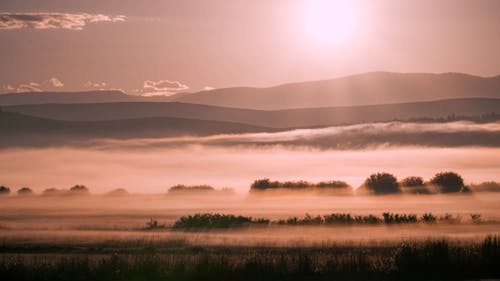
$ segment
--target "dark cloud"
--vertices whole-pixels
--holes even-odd
[[[58,29],[81,30],[89,23],[104,22],[120,22],[125,20],[125,16],[121,15],[113,16],[100,14],[74,13],[0,13],[0,29],[5,29],[9,30],[14,29],[28,28],[39,29]]]

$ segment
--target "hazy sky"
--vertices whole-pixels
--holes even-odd
[[[143,1],[121,0],[93,0],[79,1],[57,0],[0,0],[0,87],[3,92],[34,90],[77,90],[103,88],[118,88],[137,94],[200,90],[206,87],[251,86],[266,86],[295,81],[324,79],[356,73],[381,70],[407,72],[463,72],[485,76],[500,75],[500,0],[375,0],[371,1],[299,0],[155,0]]]

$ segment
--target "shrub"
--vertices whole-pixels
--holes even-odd
[[[107,193],[106,192],[106,196],[113,197],[119,197],[128,196],[129,194],[126,190],[122,188],[117,188],[119,189],[115,189]]]
[[[61,195],[65,193],[65,191],[63,190],[58,189],[54,188],[47,188],[49,189],[45,189],[42,193],[42,195],[47,196],[52,196]]]
[[[431,213],[426,213],[422,215],[421,220],[422,222],[429,223],[435,223],[437,221],[437,217],[435,216]]]
[[[365,180],[364,186],[375,194],[387,194],[396,193],[400,192],[399,184],[398,183],[396,177],[391,174],[387,173],[376,173],[378,174],[373,174]]]
[[[146,224],[146,229],[149,230],[157,229],[161,229],[165,228],[165,225],[163,224],[159,224],[158,221],[151,218]]]
[[[396,214],[385,212],[387,213],[383,213],[384,221],[387,224],[391,224],[410,223],[414,223],[418,222],[417,216],[412,214]]]
[[[324,182],[320,182],[316,184],[315,183],[315,187],[320,188],[350,188],[350,187],[346,182],[340,181],[328,181]]]
[[[252,183],[251,188],[251,189],[258,190],[262,190],[267,189],[271,187],[271,183],[269,179],[265,178],[267,179],[262,179],[256,180]]]
[[[470,216],[473,223],[480,223],[482,222],[481,215],[476,213],[475,214],[471,214]]]
[[[401,185],[407,187],[417,187],[422,186],[424,185],[424,181],[422,177],[410,176],[411,177],[407,177],[401,181]]]
[[[168,191],[169,193],[174,192],[201,192],[212,191],[216,190],[211,186],[207,185],[196,185],[190,186],[180,185],[177,185],[170,187]]]
[[[19,195],[32,195],[33,193],[32,189],[31,189],[28,187],[23,187],[21,188],[17,191],[18,196]]]
[[[178,219],[173,225],[173,229],[192,229],[215,228],[223,228],[238,227],[253,224],[269,224],[269,220],[265,219],[258,219],[254,220],[252,217],[240,216],[221,214],[214,214],[207,213],[203,214],[199,214],[184,216]]]
[[[479,184],[475,184],[471,185],[471,189],[474,191],[481,191],[496,192],[500,192],[500,183],[493,181],[486,181],[488,182],[483,182]]]
[[[313,183],[306,181],[288,181],[282,182],[276,181],[272,181],[266,178],[267,179],[260,179],[253,182],[251,186],[251,190],[261,190],[282,188],[287,189],[298,189],[319,188],[323,189],[332,188],[351,188],[348,184],[342,181],[325,181],[317,183]]]
[[[460,192],[463,191],[464,187],[464,183],[463,179],[459,174],[452,172],[442,172],[437,174],[431,179],[431,183],[439,187],[441,192],[444,193]]]
[[[5,186],[0,186],[0,196],[3,195],[8,195],[10,192],[10,188],[9,188]]]
[[[72,187],[71,187],[69,191],[70,191],[70,194],[81,195],[85,195],[89,194],[89,191],[87,187],[83,185],[76,185]]]

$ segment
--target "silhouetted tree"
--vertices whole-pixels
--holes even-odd
[[[32,189],[31,189],[28,187],[24,187],[20,188],[17,192],[18,195],[22,195],[23,196],[28,195],[32,195],[33,193]]]
[[[432,178],[430,182],[435,185],[439,187],[441,192],[446,193],[458,192],[463,191],[464,187],[464,183],[463,179],[459,174],[452,172],[442,172],[437,174]]]
[[[407,177],[401,181],[401,185],[403,186],[410,187],[417,187],[422,186],[424,185],[424,181],[422,177],[410,176],[411,177]]]
[[[70,193],[73,194],[81,195],[85,195],[89,194],[89,191],[87,187],[83,185],[76,185],[70,188]]]
[[[387,173],[379,173],[370,175],[370,177],[366,179],[364,184],[366,188],[371,191],[375,194],[388,194],[401,192],[400,191],[399,185],[396,177],[391,174]]]
[[[266,178],[267,179],[262,179],[256,180],[252,183],[251,188],[252,189],[259,190],[263,190],[271,187],[271,183],[270,179]]]
[[[0,186],[0,196],[3,195],[8,195],[10,192],[10,188],[9,188],[5,186]]]
[[[53,188],[47,188],[49,189],[45,189],[42,193],[42,195],[47,196],[53,196],[60,195],[64,193],[64,191],[59,189]]]
[[[128,191],[122,188],[117,188],[119,189],[115,189],[107,193],[106,192],[106,196],[115,197],[120,197],[127,196],[129,195]]]

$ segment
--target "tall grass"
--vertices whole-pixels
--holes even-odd
[[[440,240],[418,241],[386,246],[339,246],[323,248],[286,248],[194,247],[176,248],[168,252],[153,249],[150,253],[136,254],[123,253],[100,255],[91,253],[58,255],[44,254],[38,255],[0,254],[0,279],[5,281],[14,280],[20,281],[27,280],[213,280],[400,280],[404,279],[423,280],[459,280],[493,278],[500,278],[500,239],[495,236],[491,236],[478,243],[466,244]]]

